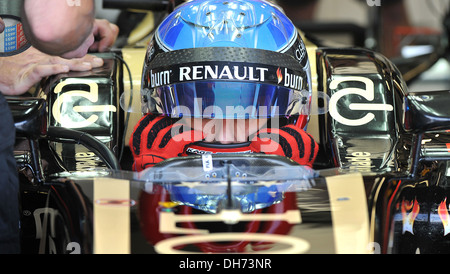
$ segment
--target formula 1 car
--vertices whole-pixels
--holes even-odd
[[[272,155],[241,154],[192,156],[169,159],[150,169],[137,173],[131,171],[132,158],[127,145],[127,130],[132,120],[126,106],[134,99],[120,100],[132,94],[133,83],[139,80],[146,48],[124,48],[114,52],[97,54],[105,60],[104,67],[88,72],[71,72],[47,78],[30,96],[7,98],[15,119],[17,134],[16,158],[20,176],[21,241],[23,253],[237,253],[450,253],[450,224],[447,180],[448,176],[450,113],[448,107],[449,91],[409,93],[401,74],[391,61],[376,52],[360,48],[338,48],[322,47],[305,37],[304,41],[310,58],[316,107],[329,111],[312,116],[308,129],[321,146],[313,168],[298,166],[286,158]],[[321,90],[327,96],[317,96]]]

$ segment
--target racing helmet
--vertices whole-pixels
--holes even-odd
[[[279,7],[270,2],[262,0],[193,0],[178,6],[157,28],[148,46],[143,71],[141,94],[142,112],[162,115],[174,118],[185,117],[217,119],[243,119],[284,117],[295,120],[302,128],[306,126],[311,97],[311,82],[309,61],[304,43],[296,28]]]

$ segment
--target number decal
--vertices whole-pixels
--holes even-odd
[[[75,242],[70,242],[69,244],[68,242],[66,249],[68,251],[72,251],[68,254],[81,254],[81,247],[79,243]]]
[[[339,112],[337,105],[338,102],[342,97],[353,94],[362,96],[369,101],[373,101],[375,95],[374,84],[372,80],[366,77],[351,76],[332,80],[330,84],[330,89],[337,89],[338,85],[343,82],[352,81],[357,82],[361,82],[365,84],[366,89],[356,88],[348,88],[342,89],[333,94],[330,99],[329,104],[330,110],[330,115],[337,121],[342,124],[349,126],[361,126],[366,124],[372,121],[376,117],[372,112],[368,112],[364,117],[357,119],[349,119],[342,116]],[[348,107],[350,110],[379,111],[393,111],[393,106],[389,104],[367,103],[350,103]]]
[[[240,221],[285,221],[292,224],[298,224],[302,222],[299,210],[289,210],[282,214],[243,214],[237,210],[224,210],[218,214],[192,215],[177,215],[172,212],[160,212],[160,233],[181,234],[187,235],[161,240],[155,246],[155,250],[159,253],[192,253],[178,250],[174,247],[181,245],[208,242],[237,241],[244,239],[251,241],[263,241],[288,245],[286,249],[274,251],[273,253],[303,253],[309,250],[310,244],[305,240],[300,238],[284,235],[253,233],[210,233],[210,231],[203,229],[180,228],[176,226],[177,223],[188,222],[205,222],[220,221],[230,224],[234,224]],[[267,250],[264,250],[264,253],[271,253]]]
[[[89,91],[79,90],[73,90],[65,92],[58,96],[53,105],[52,112],[54,119],[64,127],[73,128],[80,128],[87,127],[95,123],[99,117],[93,113],[89,118],[76,121],[73,119],[67,119],[66,116],[61,113],[61,109],[65,108],[65,112],[72,112],[76,114],[83,112],[116,112],[116,107],[112,105],[94,105],[96,104],[85,106],[74,106],[71,110],[67,108],[68,103],[73,102],[72,97],[82,97],[95,104],[98,100],[98,86],[95,81],[84,79],[68,79],[57,84],[54,90],[54,94],[59,94],[66,85],[75,84],[79,85],[82,84],[89,86]]]

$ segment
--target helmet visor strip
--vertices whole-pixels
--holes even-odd
[[[310,104],[311,94],[307,76],[309,67],[303,68],[298,61],[287,55],[265,50],[228,47],[214,47],[209,48],[201,48],[185,49],[160,53],[155,56],[147,56],[150,60],[144,71],[141,95],[142,95],[144,112],[151,112],[174,117],[218,118],[227,119],[267,118],[277,116],[306,115],[310,114]]]

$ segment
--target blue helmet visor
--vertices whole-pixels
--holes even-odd
[[[309,111],[310,92],[307,90],[298,90],[269,84],[244,82],[214,81],[201,81],[197,82],[188,82],[159,87],[152,90],[150,97],[152,102],[148,104],[150,112],[156,113],[174,118],[185,117],[217,119],[240,119],[269,118],[281,116],[302,115],[307,115]]]

